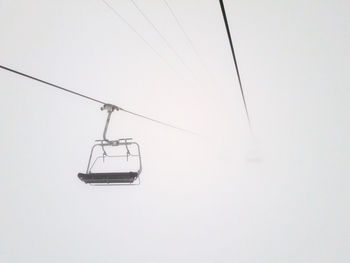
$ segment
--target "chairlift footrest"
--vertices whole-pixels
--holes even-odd
[[[120,172],[114,173],[116,172],[112,173],[80,173],[78,174],[78,178],[82,181],[88,184],[131,184],[136,180],[139,175],[139,173],[135,172]]]

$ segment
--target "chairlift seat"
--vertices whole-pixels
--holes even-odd
[[[112,173],[79,173],[78,176],[80,180],[88,184],[131,184],[138,178],[139,174],[138,172],[114,172]]]
[[[132,141],[132,138],[124,138],[116,140],[109,140],[106,138],[106,134],[109,124],[112,112],[119,109],[116,105],[106,104],[100,110],[107,110],[108,113],[103,134],[103,140],[95,140],[98,142],[92,147],[87,167],[87,168],[85,173],[78,173],[78,178],[87,184],[96,185],[109,185],[107,184],[116,185],[120,184],[125,185],[132,185],[140,183],[139,176],[141,174],[142,168],[140,148],[138,143]],[[92,172],[96,162],[100,162],[104,163],[105,159],[118,158],[122,158],[126,158],[126,161],[129,161],[129,158],[135,158],[139,161],[137,167],[129,168],[125,171],[126,170],[117,169],[118,172],[107,172],[105,168],[100,172]],[[119,154],[119,153],[112,155],[108,153],[106,149],[109,147],[114,148],[125,147],[126,154]],[[129,147],[134,148],[130,153]],[[101,150],[96,153],[97,148]],[[136,151],[135,153],[131,153],[134,151]]]

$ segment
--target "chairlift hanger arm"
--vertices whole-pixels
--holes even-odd
[[[101,110],[107,110],[108,115],[107,116],[107,117],[103,134],[103,140],[105,141],[109,141],[106,137],[106,135],[110,120],[111,116],[111,115],[115,109],[116,110],[119,111],[120,109],[120,108],[114,105],[110,104],[105,104],[105,106],[104,104],[102,108],[101,106]]]

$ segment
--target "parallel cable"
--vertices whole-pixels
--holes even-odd
[[[109,103],[90,97],[80,93],[74,91],[63,87],[38,78],[18,71],[4,66],[0,65],[0,68],[4,70],[8,71],[21,76],[34,80],[47,85],[61,90],[81,97],[90,100],[104,105]],[[193,134],[195,134],[195,133],[191,131],[159,120],[148,117],[147,116],[136,113],[123,108],[115,105],[112,106],[115,106],[117,110],[120,110],[132,115],[149,120],[150,121],[175,129],[185,132]]]
[[[111,5],[106,1],[105,0],[101,0],[114,14],[116,16],[120,19],[137,35],[153,52],[170,68],[176,73],[178,74],[178,72],[174,69],[172,65],[170,65],[168,61],[151,45],[135,28]]]
[[[248,121],[248,125],[249,123],[250,130],[252,130],[251,125],[250,117],[249,115],[245,97],[242,84],[237,61],[233,45],[231,35],[227,18],[224,5],[223,0],[219,0],[220,2],[221,9],[225,25],[229,41],[234,62],[235,67],[240,87],[240,89],[244,105],[246,114]]]
[[[114,14],[117,17],[123,21],[140,39],[166,64],[182,81],[185,81],[184,76],[173,66],[165,59],[163,55],[154,48],[134,27],[110,4],[105,0],[101,0]],[[180,59],[182,64],[188,69],[192,76],[196,81],[200,81],[198,79],[193,72],[185,63],[178,54],[179,59]],[[175,51],[177,53],[174,49],[171,50]]]
[[[193,76],[195,78],[194,74],[189,66],[187,66],[187,65],[180,55],[169,42],[166,38],[155,25],[151,20],[142,10],[136,3],[134,0],[130,0],[133,4],[135,7],[145,19],[152,27],[157,33],[162,40],[164,41],[167,46],[174,54],[179,60],[190,72]]]
[[[205,65],[203,60],[200,55],[193,42],[176,15],[174,11],[171,7],[167,0],[163,0],[163,1],[172,15],[176,23],[182,32],[186,39],[189,44],[196,55],[197,57],[205,68],[206,68],[206,65]]]

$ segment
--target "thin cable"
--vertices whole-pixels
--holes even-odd
[[[206,67],[203,60],[200,55],[193,42],[187,33],[177,17],[174,11],[171,7],[167,0],[163,0],[163,1],[169,10],[181,31],[182,31],[185,37],[192,49],[196,55],[197,57],[205,68],[207,68]]]
[[[73,94],[96,102],[99,103],[104,104],[108,104],[104,102],[90,97],[79,93],[62,87],[43,80],[37,78],[23,73],[9,68],[4,66],[0,65],[0,68],[11,72],[17,74],[31,79],[45,84],[56,88]]]
[[[223,0],[219,0],[224,21],[227,33],[230,44],[232,54],[235,66],[236,71],[238,78],[241,93],[244,104],[246,114],[248,121],[248,125],[249,123],[250,130],[252,130],[251,125],[251,123],[249,115],[245,97],[243,89],[237,61],[233,45],[231,35],[227,18],[224,5]]]
[[[192,40],[188,33],[186,32],[185,28],[180,21],[177,16],[175,12],[167,0],[163,0],[163,1],[167,7],[174,19],[176,23],[182,32],[186,39],[199,61],[206,74],[206,77],[208,77],[208,81],[210,82],[209,86],[213,86],[214,87],[218,85],[214,75],[213,74],[213,73],[208,67]],[[206,81],[204,84],[208,84]]]
[[[109,103],[107,103],[102,101],[71,90],[62,87],[32,76],[26,74],[10,68],[0,65],[0,68],[13,73],[45,84],[56,88],[67,92],[84,98],[104,105]],[[140,117],[159,124],[188,133],[195,134],[195,133],[189,130],[181,128],[171,124],[155,119],[133,112],[115,105],[118,110],[119,110],[123,111],[132,115]]]
[[[178,74],[178,73],[167,61],[149,42],[128,22],[123,16],[121,16],[119,12],[117,12],[115,8],[106,1],[105,0],[101,0],[114,14],[114,15],[118,17],[135,33],[151,50],[170,68],[176,73]]]
[[[181,131],[193,134],[193,135],[197,135],[197,133],[195,133],[189,130],[185,129],[169,124],[163,122],[146,116],[133,112],[127,110],[122,108],[119,108],[120,110],[133,115],[143,118],[147,120],[155,122],[159,124],[167,126]]]
[[[193,76],[195,78],[194,74],[191,69],[192,68],[189,68],[185,62],[179,54],[173,47],[166,38],[154,24],[150,19],[142,10],[136,3],[134,0],[130,0],[136,8],[140,13],[152,27],[157,33],[160,37],[166,44],[167,46],[174,54],[180,61],[190,72]]]
[[[161,59],[181,80],[185,82],[184,76],[169,63],[152,45],[128,22],[125,18],[121,16],[119,12],[115,11],[117,10],[105,0],[101,0],[114,14],[114,15],[120,19],[137,35],[157,56],[161,58]],[[198,81],[198,80],[192,70],[182,61],[182,65],[183,63],[185,66],[190,72],[195,80]]]

